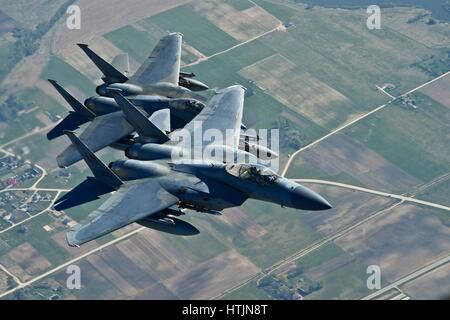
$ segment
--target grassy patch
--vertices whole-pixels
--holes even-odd
[[[285,208],[281,208],[276,205],[253,200],[249,200],[242,208],[254,221],[267,230],[267,234],[237,249],[259,267],[265,268],[293,253],[300,250],[320,238],[319,234],[308,226],[303,220],[300,212],[296,210]]]
[[[295,13],[295,10],[285,5],[271,2],[263,0],[254,0],[255,3],[274,16],[280,20],[280,21],[285,22],[289,20]]]
[[[164,235],[177,250],[184,253],[189,259],[197,263],[200,263],[213,258],[220,254],[224,252],[229,249],[222,243],[218,240],[208,232],[205,229],[201,228],[201,223],[196,222],[196,226],[200,229],[200,234],[193,236],[183,237],[175,235],[165,234]],[[183,219],[189,222],[193,222],[188,219]]]
[[[450,119],[450,110],[446,108],[422,94],[416,92],[413,97],[417,104],[417,109],[401,106],[397,103],[345,130],[346,134],[364,144],[381,155],[386,159],[422,181],[426,182],[448,171],[448,160],[450,156],[450,146],[447,141],[450,131],[446,119]]]
[[[223,297],[222,296],[222,300],[267,300],[272,298],[269,296],[262,290],[257,286],[255,281],[253,281],[238,289],[228,294]]]
[[[420,193],[417,197],[418,198],[422,200],[426,200],[440,204],[450,206],[450,197],[449,199],[450,191],[450,180],[446,180],[446,181],[441,182],[431,187]]]
[[[56,56],[52,56],[49,62],[41,74],[41,78],[45,80],[50,79],[57,79],[62,84],[70,84],[74,86],[83,92],[87,97],[95,94],[95,85],[85,76],[68,64]]]
[[[333,243],[328,243],[317,250],[303,257],[296,261],[297,266],[302,266],[305,272],[313,268],[318,266],[327,261],[344,253],[342,249]]]
[[[246,9],[250,8],[254,6],[250,1],[246,0],[225,0],[225,4],[226,3],[231,6],[237,10],[242,11]]]
[[[56,12],[60,6],[67,2],[64,0],[44,0],[29,2],[31,1],[23,0],[12,1],[6,0],[0,0],[0,6],[2,11],[3,11],[15,20],[29,28],[32,28],[38,24],[47,22]]]
[[[19,228],[17,227],[10,230],[0,236],[0,238],[8,244],[10,248],[14,248],[26,242],[30,243],[39,253],[41,255],[48,259],[54,266],[65,262],[70,257],[67,251],[63,249],[60,245],[50,238],[56,231],[56,230],[50,233],[44,230],[43,226],[52,224],[55,220],[49,215],[45,213],[28,221],[23,225],[27,228],[27,232],[23,233],[18,232]],[[0,255],[3,255],[7,253],[7,248],[2,248],[0,251]]]
[[[14,46],[14,42],[8,41],[1,39],[0,42],[0,61],[3,61],[0,65],[0,80],[1,80],[6,76],[10,69],[8,65],[10,62],[8,61],[10,56],[13,52]]]
[[[243,45],[223,54],[214,57],[205,62],[198,64],[187,69],[201,76],[201,80],[209,84],[211,88],[218,87],[225,87],[237,83],[243,84],[246,80],[237,74],[239,70],[247,66],[275,54],[275,51],[258,40],[247,44]]]
[[[370,291],[367,287],[366,282],[368,275],[366,271],[367,266],[363,266],[360,262],[355,261],[325,275],[320,281],[322,285],[322,289],[313,293],[306,298],[311,299],[358,299],[370,293]]]
[[[109,40],[119,48],[130,55],[130,57],[140,63],[143,63],[150,53],[153,48],[156,44],[159,38],[153,36],[148,32],[139,30],[132,26],[127,26],[111,32],[105,35],[104,37]]]
[[[164,31],[181,32],[184,37],[184,41],[206,55],[211,55],[229,48],[238,43],[237,41],[226,33],[217,27],[207,19],[198,13],[189,5],[184,5],[164,12],[146,19],[142,23],[146,28],[150,28],[155,25]]]

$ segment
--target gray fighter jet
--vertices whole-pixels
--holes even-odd
[[[161,39],[145,62],[130,79],[112,65],[108,63],[93,51],[85,44],[77,44],[100,70],[103,74],[102,80],[106,82],[96,88],[96,92],[101,96],[110,96],[109,89],[121,89],[123,96],[134,96],[142,94],[151,95],[158,95],[168,97],[187,97],[203,99],[202,95],[197,95],[191,91],[203,91],[209,89],[208,86],[201,82],[193,79],[194,73],[180,72],[181,60],[182,36],[180,33],[171,33]]]
[[[113,162],[107,166],[101,162],[87,146],[71,132],[65,132],[90,168],[94,176],[88,178],[81,184],[56,202],[55,209],[62,210],[96,199],[102,195],[113,192],[110,198],[84,220],[67,233],[67,239],[70,246],[78,246],[135,222],[150,228],[174,234],[193,235],[199,232],[195,227],[178,218],[187,209],[218,215],[223,209],[242,205],[249,198],[261,200],[303,210],[325,210],[331,208],[330,204],[319,195],[303,186],[278,175],[267,167],[259,164],[238,163],[228,160],[231,152],[231,159],[239,159],[239,155],[246,152],[237,148],[243,111],[244,97],[244,89],[239,86],[233,86],[219,91],[207,104],[200,114],[182,130],[193,136],[211,128],[224,135],[234,132],[233,139],[226,139],[222,144],[214,140],[192,145],[188,139],[179,140],[175,138],[179,132],[175,131],[168,135],[161,132],[134,106],[118,92],[111,93],[120,103],[120,107],[141,136],[159,136],[160,143],[144,143],[147,160],[151,154],[155,160],[146,161],[130,159]],[[207,149],[223,153],[222,161],[208,155],[213,155]],[[191,155],[178,158],[173,155]]]
[[[121,111],[114,99],[100,96],[95,96],[88,99],[83,104],[74,97],[59,84],[54,80],[49,79],[49,81],[67,102],[73,110],[47,134],[47,139],[52,140],[63,135],[63,131],[67,130],[72,131],[77,129],[82,125],[89,122],[94,122],[87,132],[94,131],[90,134],[103,135],[98,131],[116,127],[118,122],[122,122],[122,115],[113,113],[120,113]],[[140,95],[130,99],[132,103],[142,109],[146,114],[150,116],[154,113],[167,109],[170,111],[170,128],[175,129],[182,128],[187,123],[193,119],[204,107],[204,103],[194,99],[188,98],[171,98],[148,95]],[[129,140],[128,136],[132,134],[134,130],[129,126],[120,132],[107,131],[104,133],[109,135],[109,141],[116,139],[114,143],[118,143],[122,140]],[[61,165],[71,165],[66,162]],[[106,143],[100,139],[101,144]],[[93,149],[97,149],[94,145]]]
[[[110,94],[111,90],[119,90],[125,96],[132,96],[132,102],[143,110],[150,117],[153,113],[167,108],[170,112],[171,128],[174,129],[182,127],[200,112],[205,105],[197,99],[205,100],[205,96],[196,94],[187,88],[179,85],[180,83],[192,89],[199,90],[204,90],[209,88],[200,82],[189,78],[195,75],[180,72],[182,36],[178,33],[172,33],[161,39],[147,60],[130,79],[112,65],[101,58],[86,45],[79,45],[88,56],[99,68],[104,74],[102,79],[106,82],[95,90],[101,97],[94,97],[86,100],[84,105],[75,99],[63,88],[53,80],[49,80],[56,89],[75,110],[47,135],[50,140],[62,135],[63,130],[74,130],[84,123],[91,122],[81,135],[80,138],[94,153],[108,146],[120,148],[125,148],[132,138],[133,129],[123,116]],[[70,146],[57,157],[58,166],[67,167],[81,160],[81,156],[74,146]]]

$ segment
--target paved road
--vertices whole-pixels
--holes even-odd
[[[233,50],[239,47],[254,41],[273,32],[278,30],[282,27],[282,23],[280,22],[278,26],[264,33],[245,41],[238,44],[234,46],[220,52],[218,52],[210,56],[207,56],[200,58],[194,62],[189,64],[184,65],[183,68],[186,67],[190,67],[206,61],[219,55],[221,55],[228,52]]]
[[[369,295],[363,298],[362,300],[370,300],[375,298],[383,294],[396,287],[406,283],[423,275],[449,262],[450,262],[450,254],[421,268],[404,277]]]
[[[349,189],[377,195],[390,198],[401,200],[405,202],[410,202],[421,205],[432,207],[443,210],[450,211],[450,207],[443,205],[438,204],[427,201],[420,200],[415,198],[389,193],[375,190],[356,186],[347,184],[330,181],[311,179],[294,179],[294,181],[301,183],[313,183],[334,186]]]

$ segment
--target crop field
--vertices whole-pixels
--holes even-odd
[[[231,6],[237,10],[242,11],[249,8],[253,7],[253,3],[248,0],[225,0],[225,3]]]
[[[206,1],[198,2],[193,3],[194,8],[221,29],[240,42],[249,40],[273,29],[279,27],[280,21],[258,6],[253,6],[242,11],[237,10],[223,1],[211,0]]]
[[[429,300],[433,300],[436,296],[443,297],[448,297],[448,288],[450,285],[450,265],[445,265],[435,270],[421,278],[414,281],[402,287],[403,291],[414,299]]]
[[[19,0],[15,1],[1,0],[0,5],[2,11],[21,24],[29,28],[34,28],[38,23],[46,22],[53,16],[60,6],[67,2],[66,0],[47,0],[31,2],[26,0]]]
[[[337,91],[323,83],[306,72],[304,72],[292,62],[279,54],[277,54],[268,58],[242,69],[239,73],[245,78],[251,80],[256,83],[258,87],[270,94],[283,104],[307,118],[312,119],[319,125],[326,128],[333,128],[346,121],[345,115],[356,111],[357,109],[349,99]]]
[[[450,227],[444,224],[438,216],[431,210],[416,206],[404,204],[390,210],[389,214],[380,216],[360,226],[335,242],[346,252],[356,257],[366,266],[374,264],[380,266],[385,280],[390,282],[423,266],[423,261],[431,261],[448,251],[450,244],[447,240],[450,233]]]
[[[149,55],[151,50],[156,44],[158,40],[158,35],[151,34],[145,31],[139,30],[132,26],[127,26],[109,33],[104,36],[107,39],[113,43],[124,52],[127,52],[131,58],[138,62],[136,63],[142,64]]]
[[[90,79],[56,56],[53,56],[43,71],[41,75],[41,79],[45,80],[50,79],[54,79],[58,81],[61,85],[65,86],[69,85],[78,89],[87,97],[91,96],[95,94],[95,87]]]
[[[140,22],[140,25],[153,34],[155,27],[159,28],[162,33],[170,31],[171,32],[177,31],[182,33],[186,44],[193,47],[204,55],[210,55],[219,52],[237,44],[237,41],[220,29],[207,19],[200,14],[190,5],[181,6],[151,17]]]
[[[448,172],[449,168],[448,161],[450,154],[450,146],[448,142],[450,135],[448,124],[444,119],[450,119],[450,113],[449,109],[417,92],[413,97],[417,104],[417,109],[413,109],[396,104],[382,111],[373,117],[364,120],[345,131],[347,135],[364,144],[390,162],[423,182],[428,182],[437,177]]]

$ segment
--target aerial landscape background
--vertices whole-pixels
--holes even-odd
[[[56,0],[14,1],[0,0],[0,233],[0,297],[4,299],[403,299],[438,299],[450,294],[450,43],[450,1],[376,1],[381,8],[381,30],[369,30],[366,26],[368,1],[220,0],[124,0]],[[302,212],[252,200],[239,208],[227,210],[220,217],[197,213],[187,216],[187,221],[195,224],[202,233],[194,237],[179,237],[132,225],[77,249],[66,246],[65,231],[101,204],[105,199],[63,212],[51,210],[55,200],[91,174],[83,162],[66,169],[58,168],[55,158],[69,143],[65,137],[49,142],[45,135],[68,111],[68,106],[46,80],[55,79],[82,101],[95,94],[101,75],[75,44],[85,42],[109,61],[121,53],[129,53],[132,73],[145,60],[159,39],[170,31],[183,33],[183,71],[193,72],[213,89],[238,84],[247,87],[243,122],[250,128],[280,128],[281,172],[325,196],[334,206],[326,212]],[[82,289],[73,291],[66,287],[68,265],[79,265],[82,273]],[[68,30],[66,8],[74,3],[81,8],[81,30]],[[370,264],[380,266],[383,290],[369,290],[366,284]],[[105,163],[125,156],[120,152],[108,148],[98,154]]]

